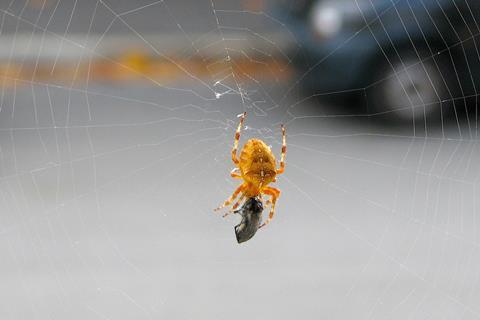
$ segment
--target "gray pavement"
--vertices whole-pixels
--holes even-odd
[[[6,15],[1,15],[3,20],[2,33],[7,34],[32,31],[33,25],[59,34],[82,33],[90,32],[96,34],[110,33],[123,34],[131,32],[122,21],[122,19],[141,34],[156,32],[164,34],[176,33],[181,35],[182,29],[188,34],[197,33],[205,33],[217,28],[217,16],[221,25],[226,26],[246,27],[244,22],[248,21],[248,26],[254,28],[273,28],[265,18],[242,14],[229,14],[222,10],[243,10],[248,9],[248,1],[228,0],[217,1],[205,0],[185,0],[181,1],[169,0],[158,1],[152,0],[132,0],[128,1],[118,0],[65,0],[61,1],[53,0],[22,0],[18,1],[4,0],[0,2],[0,11]],[[262,8],[263,6],[254,5],[254,7]],[[181,29],[176,23],[180,23]],[[263,1],[255,1],[259,3]]]
[[[332,116],[348,112],[319,104],[314,98],[296,105],[302,98],[293,94],[281,100],[289,85],[264,87],[273,102],[242,105],[239,94],[227,94],[215,99],[212,91],[196,82],[168,84],[170,88],[137,83],[113,86],[93,83],[87,88],[24,84],[3,92],[0,116],[1,177],[0,187],[0,319],[403,319],[478,319],[480,314],[479,255],[478,178],[480,154],[476,140],[467,137],[468,127],[461,126],[462,138],[454,124],[431,130],[431,138],[412,137],[412,127],[395,128],[360,117]],[[233,226],[241,219],[235,215],[225,219],[211,210],[229,196],[239,182],[228,177],[233,166],[229,155],[238,113],[249,111],[241,141],[254,137],[265,139],[279,155],[279,122],[286,122],[288,137],[287,170],[276,184],[282,191],[274,221],[251,240],[241,245],[236,244]],[[257,84],[247,91],[252,99],[259,92]]]
[[[143,51],[156,55],[180,55],[184,56],[201,55],[211,57],[220,55],[224,57],[225,47],[230,48],[230,55],[257,55],[261,52],[276,55],[285,55],[285,51],[298,45],[282,24],[267,13],[267,1],[235,1],[231,0],[225,1],[198,0],[178,1],[166,0],[162,1],[146,0],[120,1],[72,0],[24,0],[20,1],[0,1],[0,60],[9,62],[13,60],[29,61],[46,60],[73,60],[82,57],[102,58],[120,54],[126,50]]]

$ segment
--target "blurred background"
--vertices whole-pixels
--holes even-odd
[[[220,0],[0,0],[0,319],[307,319],[480,319],[480,256],[479,184],[478,111],[480,9],[476,0],[304,0],[300,1]],[[248,112],[240,144],[253,137],[262,138],[279,158],[281,146],[280,123],[286,124],[288,145],[286,170],[275,185],[282,191],[273,221],[246,243],[236,244],[234,229],[241,217],[212,212],[234,191],[240,181],[230,178],[232,164],[230,154],[239,113]]]

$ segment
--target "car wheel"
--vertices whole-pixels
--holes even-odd
[[[394,120],[399,121],[409,121],[437,119],[442,112],[442,102],[445,98],[446,89],[445,82],[440,71],[435,63],[431,58],[423,61],[413,57],[409,57],[398,61],[394,61],[385,65],[376,73],[375,80],[371,88],[372,93],[369,96],[369,106],[373,107],[373,110],[368,110],[375,115],[385,115]]]

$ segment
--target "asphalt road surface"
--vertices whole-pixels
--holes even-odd
[[[90,84],[89,88],[20,84],[3,92],[0,119],[0,319],[10,319],[348,319],[479,319],[480,312],[479,262],[480,220],[478,213],[478,177],[480,160],[475,121],[448,124],[431,130],[429,139],[419,130],[414,138],[411,126],[393,127],[364,117],[342,116],[353,111],[324,106],[315,99],[302,100],[295,90],[282,99],[290,84],[263,87],[269,95],[262,94],[258,85],[236,92],[194,80],[190,83],[173,83],[163,86],[135,83],[112,85]],[[280,152],[280,122],[286,122],[288,138],[287,168],[275,185],[282,190],[273,222],[247,242],[237,245],[233,228],[241,218],[233,215],[224,219],[212,210],[231,194],[240,181],[231,179],[230,151],[238,114],[246,110],[248,115],[241,141],[258,136],[271,145],[277,156]]]
[[[231,56],[266,56],[279,55],[286,59],[291,48],[297,50],[299,45],[285,25],[269,14],[269,8],[274,7],[275,1],[225,0],[220,1],[202,0],[175,1],[171,0],[160,1],[146,0],[113,1],[74,0],[22,0],[18,1],[0,1],[0,31],[2,46],[0,46],[0,62],[17,63],[47,61],[57,64],[58,60],[74,63],[81,58],[103,58],[123,54],[127,51],[142,52],[156,56],[174,56],[187,57],[194,55],[224,58],[227,47]]]

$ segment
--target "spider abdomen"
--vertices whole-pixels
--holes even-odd
[[[275,157],[268,146],[262,141],[258,139],[250,139],[244,145],[241,152],[239,162],[239,168],[245,181],[249,182],[258,188],[260,188],[267,185],[274,180],[276,173],[276,161]]]

